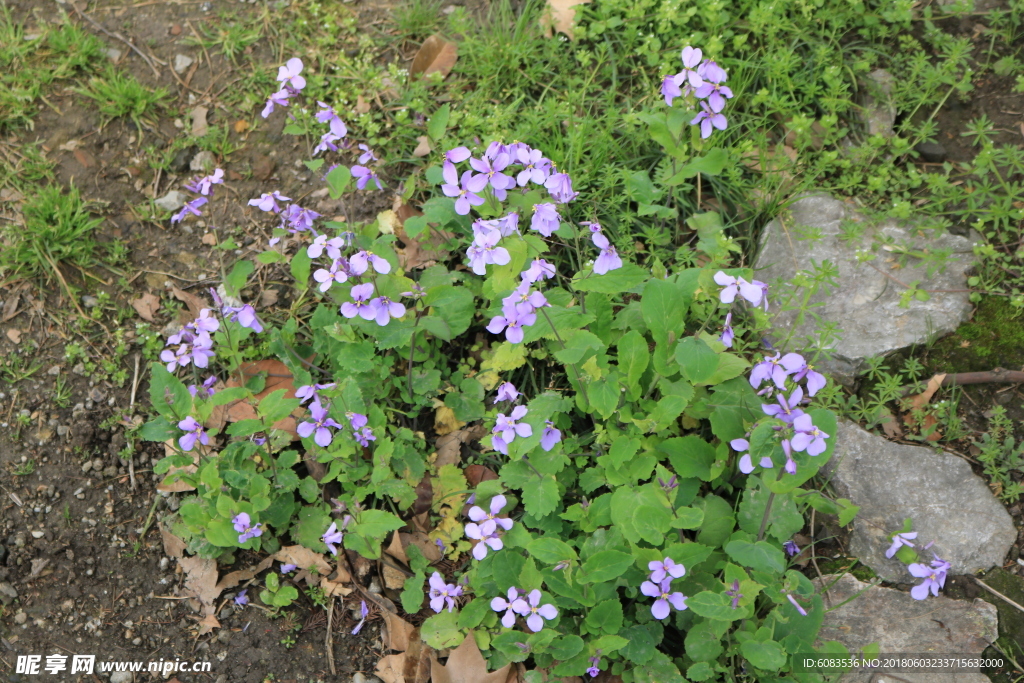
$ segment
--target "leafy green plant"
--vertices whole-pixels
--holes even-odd
[[[289,584],[281,585],[278,574],[271,572],[265,576],[265,584],[266,588],[260,592],[260,600],[266,605],[276,610],[289,606],[294,600],[298,598],[298,590],[293,585]]]
[[[129,117],[140,129],[144,122],[155,113],[169,94],[167,90],[163,88],[152,90],[143,85],[129,73],[120,71],[110,66],[103,75],[90,78],[86,85],[74,89],[80,94],[94,100],[100,113],[110,120],[121,117]]]

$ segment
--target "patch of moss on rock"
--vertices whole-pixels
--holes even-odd
[[[926,364],[930,374],[940,372],[973,372],[989,370],[997,367],[1018,370],[1024,365],[1024,319],[1020,310],[1012,307],[1004,297],[987,297],[980,302],[972,320],[961,326],[952,334],[938,341],[928,352]]]

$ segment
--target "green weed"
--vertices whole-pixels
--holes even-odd
[[[85,87],[74,88],[76,92],[94,100],[100,113],[109,121],[119,117],[128,117],[140,128],[145,118],[155,114],[163,101],[168,95],[168,90],[161,88],[152,91],[136,80],[131,74],[109,67],[104,75],[90,78]]]
[[[237,57],[262,37],[261,27],[256,24],[263,21],[251,22],[237,16],[221,15],[217,24],[210,28],[204,28],[202,24],[197,29],[199,36],[188,36],[182,42],[188,45],[200,46],[211,50],[216,49],[233,62],[237,64]]]

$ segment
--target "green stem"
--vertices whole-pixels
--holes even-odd
[[[570,363],[570,367],[572,368],[581,392],[588,405],[590,405],[589,398],[581,376],[575,363]],[[548,314],[544,308],[540,308],[539,310],[548,322],[554,334],[556,339],[565,350],[566,346],[559,334]]]
[[[765,511],[763,515],[757,537],[757,541],[763,540],[769,516],[771,511],[775,493],[771,492],[768,498]]]

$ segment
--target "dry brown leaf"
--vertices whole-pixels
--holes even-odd
[[[199,318],[201,309],[208,307],[203,299],[189,292],[183,290],[172,284],[171,289],[173,295],[180,301],[185,303],[191,315],[195,318]]]
[[[160,305],[160,298],[151,293],[146,292],[139,298],[131,301],[132,306],[143,319],[149,322],[155,322],[155,314],[159,311]]]
[[[432,668],[432,663],[436,656],[435,650],[424,642],[421,637],[419,628],[415,628],[409,637],[409,645],[406,651],[405,666],[403,672],[404,683],[427,683],[431,680]]]
[[[202,636],[212,632],[213,629],[222,627],[219,621],[213,614],[207,614],[199,623],[200,628],[197,636]]]
[[[167,478],[178,472],[183,472],[189,474],[196,472],[200,457],[200,454],[206,455],[210,455],[210,448],[197,443],[192,452],[193,464],[181,467],[173,466],[169,469],[163,480],[156,487],[158,491],[167,492],[185,492],[195,490],[195,487],[180,479],[172,482],[167,482]],[[177,454],[175,439],[171,438],[165,442],[165,456],[172,456]]]
[[[390,565],[382,562],[381,565],[380,573],[384,581],[385,587],[392,590],[399,590],[403,588],[406,577],[404,573],[396,569]]]
[[[575,26],[576,5],[587,4],[592,0],[547,0],[548,10],[541,16],[541,22],[547,37],[552,37],[554,33],[564,33],[571,41],[573,38],[573,30]]]
[[[398,654],[386,655],[376,664],[375,675],[385,683],[405,683],[403,672],[405,667],[406,654],[403,652]]]
[[[251,402],[240,399],[222,406],[215,406],[205,426],[212,429],[222,429],[226,423],[249,419],[257,419],[256,406],[262,398],[277,390],[286,389],[285,398],[294,398],[296,389],[293,382],[294,378],[285,364],[275,359],[268,359],[253,363],[249,363],[241,367],[240,371],[246,380],[261,373],[267,374],[263,390],[252,398]],[[285,418],[274,424],[273,428],[282,430],[290,434],[294,441],[298,439],[296,418],[302,417],[307,410],[300,406],[293,411],[291,416]],[[233,374],[223,388],[230,388],[242,386],[237,373]]]
[[[941,384],[946,375],[945,373],[937,374],[930,378],[925,389],[922,393],[916,395],[910,396],[905,399],[911,410],[919,410],[929,403],[931,399],[941,386]]]
[[[435,465],[439,468],[448,464],[458,464],[461,460],[461,448],[462,444],[483,438],[489,431],[484,424],[471,426],[467,429],[461,429],[439,437],[435,443],[437,454]]]
[[[11,328],[6,331],[6,335],[10,341],[16,344],[20,344],[21,340],[22,333],[19,329],[15,328]]]
[[[301,569],[308,569],[315,566],[320,576],[328,576],[333,572],[332,567],[322,554],[313,551],[301,545],[293,545],[283,547],[271,557],[284,564],[295,564]],[[348,576],[346,571],[345,576]]]
[[[402,652],[408,650],[410,637],[416,630],[414,626],[399,616],[386,610],[382,610],[381,613],[384,619],[385,627],[382,633],[382,638],[386,649]]]
[[[442,74],[442,78],[447,76],[455,65],[457,58],[457,48],[456,44],[445,40],[435,33],[427,38],[416,53],[409,72],[413,76],[421,74],[425,76],[438,72]]]
[[[250,126],[248,121],[244,120],[239,120],[234,123],[234,128],[235,132],[241,134],[248,130]]]
[[[466,423],[457,419],[452,408],[442,404],[436,408],[434,428],[437,435],[443,436],[451,433],[464,427]]]
[[[207,115],[209,110],[205,107],[201,106],[196,106],[191,113],[192,126],[191,131],[193,137],[203,137],[208,133],[209,127],[207,121]]]
[[[218,578],[216,560],[193,556],[177,558],[179,563],[186,575],[185,584],[185,594],[197,598],[203,606],[212,606],[221,591],[217,588]]]
[[[279,296],[278,290],[271,288],[260,291],[260,306],[264,308],[272,306],[277,303]]]
[[[430,539],[427,532],[417,530],[412,532],[400,532],[401,542],[406,549],[410,545],[414,545],[419,549],[426,559],[433,563],[440,560],[442,555],[440,550],[434,541]]]
[[[217,239],[214,233],[210,232],[204,234],[201,239],[202,244],[210,246],[217,246]]]
[[[515,664],[510,670],[505,683],[524,683],[526,674],[526,668],[521,662]]]
[[[418,145],[413,152],[413,157],[423,157],[429,155],[432,151],[432,147],[428,136],[417,136]]]
[[[158,524],[162,539],[164,552],[168,557],[177,558],[182,557],[187,545],[183,540],[175,535],[164,527],[161,521]]]
[[[468,483],[472,487],[477,487],[481,482],[486,481],[494,480],[498,479],[498,475],[484,465],[473,464],[466,467],[464,473]]]
[[[272,556],[266,558],[256,565],[247,569],[234,571],[227,574],[218,582],[217,587],[218,591],[222,592],[236,586],[245,581],[249,581],[272,565],[274,557]]]
[[[16,292],[6,300],[4,304],[2,317],[0,321],[5,322],[14,317],[18,312],[18,306],[21,294]]]
[[[416,238],[410,238],[404,231],[404,223],[410,217],[422,215],[420,211],[406,204],[396,202],[395,214],[398,220],[398,224],[395,228],[395,235],[405,247],[396,250],[400,265],[406,271],[416,269],[428,268],[439,262],[446,261],[450,254],[443,246],[453,237],[451,233],[437,229],[431,228],[427,234],[421,234]]]
[[[415,516],[427,513],[432,508],[433,495],[431,479],[429,474],[425,474],[415,489],[417,497],[412,507],[413,515],[416,520]]]
[[[931,414],[927,414],[924,418],[921,430],[923,433],[934,427],[937,422],[937,418]],[[941,439],[943,435],[941,431],[936,428],[924,438],[928,441],[935,442]]]
[[[345,585],[342,581],[332,581],[326,577],[322,577],[320,583],[321,590],[322,588],[326,597],[343,597],[352,593],[354,589]]]
[[[486,662],[480,652],[471,630],[461,644],[452,651],[445,665],[440,665],[435,656],[431,661],[432,683],[506,683],[512,665],[507,663],[504,667],[492,672],[488,671]]]
[[[365,100],[360,93],[357,97],[357,101],[356,105],[354,109],[357,114],[365,114],[369,112],[371,108],[369,103]]]
[[[903,434],[903,431],[896,417],[890,412],[887,412],[881,416],[883,420],[881,424],[884,433],[887,438],[894,439],[902,438]]]
[[[408,558],[404,549],[404,545],[399,533],[395,532],[392,536],[392,538],[387,548],[384,549],[384,552],[406,565],[410,564]]]
[[[424,513],[415,514],[410,520],[415,528],[422,533],[429,533],[431,529],[429,517],[429,512],[422,512]]]

